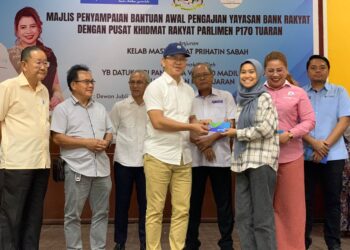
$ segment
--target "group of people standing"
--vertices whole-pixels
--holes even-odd
[[[49,143],[50,130],[54,142],[60,146],[61,157],[65,162],[65,204],[64,229],[67,249],[82,249],[80,217],[87,198],[92,211],[90,238],[91,249],[105,249],[108,219],[109,197],[112,186],[110,175],[110,164],[106,152],[115,137],[114,171],[116,188],[115,235],[115,249],[126,249],[128,213],[134,181],[136,185],[139,210],[139,227],[140,249],[160,250],[161,244],[163,211],[168,191],[170,191],[172,209],[169,239],[171,250],[200,249],[199,228],[206,182],[209,177],[217,208],[218,224],[221,236],[218,242],[219,247],[224,250],[233,249],[232,233],[234,222],[232,202],[232,171],[236,173],[235,194],[235,220],[242,249],[307,249],[311,245],[312,213],[315,185],[319,178],[322,184],[325,202],[325,240],[329,250],[341,250],[340,233],[340,197],[342,182],[342,172],[348,155],[342,135],[349,124],[350,101],[345,89],[327,82],[330,66],[328,59],[319,55],[312,55],[305,66],[311,83],[302,88],[287,80],[288,66],[286,58],[281,52],[274,51],[265,56],[264,65],[254,59],[246,59],[240,66],[240,81],[235,102],[230,92],[213,88],[214,72],[208,63],[197,63],[192,69],[192,80],[197,89],[196,93],[182,78],[190,55],[180,43],[171,43],[165,48],[161,62],[164,73],[152,82],[145,71],[137,70],[130,75],[129,84],[131,96],[115,104],[109,115],[102,105],[92,99],[95,81],[89,68],[84,65],[74,65],[67,72],[67,83],[72,95],[55,107],[49,119],[50,94],[43,84],[51,63],[46,50],[39,46],[25,47],[21,53],[21,74],[0,84],[1,160],[0,249],[38,249],[44,199],[48,182],[50,164]],[[230,123],[226,131],[216,131],[213,123]]]

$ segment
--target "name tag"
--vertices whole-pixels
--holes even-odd
[[[218,103],[223,103],[223,100],[213,100],[212,102],[213,104]]]

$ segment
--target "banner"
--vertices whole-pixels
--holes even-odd
[[[94,98],[105,105],[109,111],[113,104],[129,95],[128,77],[133,70],[138,69],[146,70],[153,80],[163,73],[160,65],[163,49],[169,42],[181,42],[191,55],[184,77],[187,82],[191,82],[190,70],[196,62],[209,62],[215,71],[214,87],[227,90],[235,95],[239,77],[239,66],[242,61],[249,58],[255,58],[262,62],[266,54],[273,50],[279,50],[287,55],[290,73],[302,85],[308,82],[305,69],[306,60],[313,52],[319,49],[314,47],[317,24],[313,24],[317,14],[315,1],[303,0],[286,0],[282,1],[268,0],[158,0],[38,0],[26,1],[12,0],[0,2],[0,42],[7,48],[13,48],[16,41],[14,19],[19,10],[27,6],[33,7],[38,13],[42,22],[41,42],[53,52],[57,59],[57,75],[66,98],[70,93],[66,81],[66,72],[74,64],[85,64],[90,67],[96,81]]]

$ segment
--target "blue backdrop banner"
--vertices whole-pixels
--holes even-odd
[[[181,42],[191,55],[184,78],[191,83],[190,70],[194,63],[201,62],[209,62],[215,71],[215,87],[228,90],[235,96],[238,80],[240,63],[247,58],[255,58],[262,62],[266,54],[273,50],[281,51],[287,55],[290,73],[302,85],[308,82],[305,69],[306,59],[319,48],[314,47],[317,31],[315,2],[308,0],[286,0],[282,1],[270,0],[261,1],[257,0],[182,0],[123,0],[12,0],[0,2],[0,43],[9,49],[19,45],[18,32],[15,31],[14,20],[17,12],[25,6],[33,7],[38,13],[42,22],[40,41],[53,52],[57,59],[57,76],[66,98],[70,93],[65,80],[67,71],[73,64],[82,63],[90,67],[96,81],[94,98],[105,105],[109,111],[113,104],[129,95],[128,76],[134,69],[142,69],[148,71],[153,80],[163,72],[160,63],[164,46],[171,42]],[[34,35],[27,32],[27,39],[32,39]]]

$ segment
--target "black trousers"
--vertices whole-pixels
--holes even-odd
[[[27,170],[10,170],[2,169],[0,175],[3,175],[3,185],[1,190],[0,217],[0,249],[13,250],[35,250],[39,249],[39,243],[43,214],[43,210],[44,200],[47,188],[50,171],[49,169]]]
[[[115,193],[115,225],[114,238],[115,242],[124,245],[127,239],[128,218],[128,214],[133,187],[134,183],[136,184],[136,189],[139,212],[139,236],[140,244],[145,246],[146,241],[145,236],[145,225],[146,203],[146,187],[145,182],[144,167],[128,167],[124,166],[117,162],[114,163],[116,192]]]
[[[189,221],[188,229],[186,237],[186,245],[185,249],[199,249],[200,244],[201,244],[198,238],[199,234],[199,228],[201,217],[202,207],[206,184],[207,179],[210,178],[212,188],[217,209],[217,216],[219,229],[221,237],[218,243],[221,249],[229,250],[233,249],[233,245],[232,234],[234,222],[232,204],[232,189],[231,170],[227,167],[223,168],[217,167],[192,167],[192,190],[190,202]]]
[[[309,161],[305,161],[305,187],[306,209],[306,222],[305,239],[306,249],[312,244],[311,235],[313,220],[313,209],[315,188],[317,183],[320,182],[324,198],[325,221],[324,224],[324,239],[329,249],[340,246],[341,242],[340,237],[340,218],[341,214],[340,203],[340,196],[342,188],[342,174],[346,160],[336,160],[334,161],[328,161],[327,164],[320,164]]]

